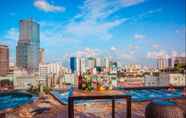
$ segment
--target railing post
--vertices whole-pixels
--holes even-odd
[[[74,102],[72,97],[69,97],[68,102],[68,117],[70,118],[74,118]]]
[[[128,96],[127,99],[127,118],[131,118],[131,96]]]
[[[115,99],[112,99],[112,118],[115,118]]]

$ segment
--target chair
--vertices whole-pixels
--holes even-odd
[[[184,111],[180,108],[177,106],[175,102],[165,101],[155,101],[157,102],[152,102],[147,105],[146,107],[145,114],[145,118],[185,118],[184,115]]]

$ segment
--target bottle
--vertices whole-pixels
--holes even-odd
[[[82,77],[81,72],[78,77],[78,89],[82,89]]]

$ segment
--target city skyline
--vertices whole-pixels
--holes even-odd
[[[154,64],[153,63],[154,58],[161,55],[167,56],[176,55],[185,55],[185,0],[181,0],[178,2],[175,0],[159,0],[155,1],[149,0],[99,0],[85,0],[80,2],[77,0],[71,2],[67,0],[30,0],[27,2],[20,0],[19,8],[13,0],[10,5],[8,1],[3,0],[1,6],[2,11],[1,15],[2,19],[0,30],[0,43],[7,44],[10,49],[10,53],[11,61],[15,61],[15,48],[18,40],[19,28],[19,20],[32,18],[32,19],[40,24],[40,33],[41,47],[45,49],[46,59],[47,62],[57,61],[62,62],[64,58],[76,55],[106,56],[110,56],[114,59],[122,63]]]

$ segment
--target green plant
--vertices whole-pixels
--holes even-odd
[[[43,90],[46,94],[49,94],[51,90],[52,89],[47,86],[45,86],[44,85]]]
[[[39,87],[34,87],[32,84],[29,89],[27,91],[35,95],[39,95],[39,90],[40,92]]]

